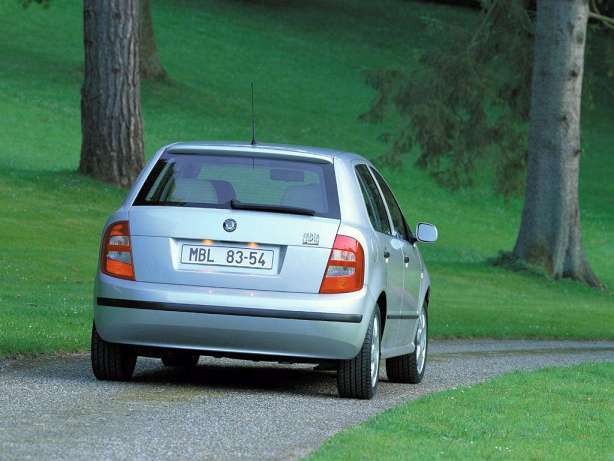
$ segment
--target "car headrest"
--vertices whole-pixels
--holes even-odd
[[[281,205],[310,209],[316,211],[324,211],[326,208],[325,198],[323,196],[322,186],[319,184],[307,184],[309,185],[289,186],[286,190],[282,198]]]
[[[216,192],[219,205],[227,203],[232,200],[236,199],[236,193],[234,188],[230,182],[223,180],[208,180],[213,186]]]
[[[218,197],[215,188],[211,182],[206,180],[182,178],[176,178],[173,189],[167,200],[173,202],[202,203],[218,203]]]

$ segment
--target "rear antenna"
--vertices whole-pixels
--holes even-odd
[[[256,125],[255,121],[254,102],[254,85],[252,80],[251,85],[251,99],[252,121],[252,137],[251,144],[252,146],[256,145]]]

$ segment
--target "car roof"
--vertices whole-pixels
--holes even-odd
[[[367,159],[360,155],[354,153],[325,148],[305,146],[278,144],[254,144],[226,141],[217,142],[205,141],[195,141],[193,142],[179,142],[168,145],[164,150],[170,152],[188,151],[195,152],[221,151],[238,152],[250,152],[260,154],[279,154],[280,156],[287,155],[310,158],[319,158],[333,162],[336,159],[349,162],[358,161],[369,163]]]

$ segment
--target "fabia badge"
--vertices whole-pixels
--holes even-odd
[[[233,219],[226,219],[223,223],[223,229],[228,232],[232,232],[236,230],[237,226],[237,224],[235,220]]]
[[[303,244],[306,245],[318,245],[319,243],[319,235],[318,233],[306,232],[303,236]]]

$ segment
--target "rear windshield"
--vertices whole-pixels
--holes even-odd
[[[165,153],[156,164],[146,180],[133,205],[140,206],[179,206],[213,208],[235,208],[312,215],[339,219],[339,207],[333,165],[329,163],[315,163],[307,161],[257,157],[233,154],[195,154]]]

